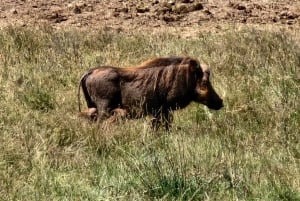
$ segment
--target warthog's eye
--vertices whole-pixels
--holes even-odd
[[[206,80],[202,80],[201,82],[201,86],[203,86],[207,87],[208,83],[208,81]]]
[[[203,92],[203,90],[207,90],[208,86],[208,81],[206,80],[202,80],[200,84],[200,88]]]

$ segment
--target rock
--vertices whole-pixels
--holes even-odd
[[[246,10],[246,6],[241,4],[238,4],[236,7],[236,9],[241,10]]]
[[[76,14],[78,14],[82,13],[81,8],[75,5],[74,10],[73,8],[73,12]]]
[[[209,9],[206,9],[202,11],[207,15],[212,15],[212,13]],[[228,14],[230,14],[229,12]]]
[[[181,3],[177,3],[176,5],[172,7],[172,11],[179,14],[191,12],[201,10],[205,7],[203,7],[203,4],[199,3],[191,4]]]
[[[67,6],[71,11],[72,9],[75,14],[79,14],[83,12],[84,11],[90,11],[90,12],[94,10],[92,4],[86,4],[85,2],[81,1],[75,1],[73,2],[68,4]]]
[[[201,10],[204,8],[202,3],[196,3],[192,5],[190,10],[192,11],[196,11]]]
[[[59,23],[67,20],[69,19],[65,16],[61,14],[57,13],[54,13],[46,17],[47,19],[54,22],[55,23]]]
[[[159,2],[159,0],[153,0],[152,3],[152,5],[158,4]]]
[[[279,15],[280,19],[291,19],[289,20],[295,19],[299,17],[300,16],[295,13],[291,11],[282,11]]]
[[[166,22],[174,22],[175,20],[176,19],[172,16],[163,16],[163,18],[162,19]]]
[[[175,17],[170,15],[163,15],[161,19],[166,22],[171,22],[176,21]]]
[[[113,12],[112,15],[113,17],[117,17],[121,15],[120,14],[119,12]]]
[[[80,2],[75,3],[75,5],[81,8],[83,8],[87,6],[88,5],[84,2],[82,1],[78,1]]]
[[[280,17],[276,16],[272,18],[273,23],[274,22],[278,22],[280,19]]]
[[[162,1],[161,3],[161,7],[165,7],[171,9],[174,4],[175,6],[175,1],[174,0],[171,0],[167,1]]]
[[[14,8],[9,11],[13,14],[18,14],[17,10]]]
[[[191,10],[190,9],[187,5],[182,3],[179,3],[175,5],[172,9],[172,11],[179,14],[183,13],[187,13]]]
[[[289,20],[290,19],[295,19],[299,17],[299,15],[295,13],[291,13],[287,16]]]
[[[246,6],[244,4],[240,3],[234,3],[232,2],[228,5],[231,7],[238,10],[245,10],[246,8]]]
[[[241,23],[246,23],[247,22],[247,18],[246,17],[242,17],[240,20]]]
[[[148,12],[151,10],[147,7],[140,6],[142,7],[137,7],[136,9],[137,13],[143,13]]]
[[[115,8],[115,10],[113,11],[117,12],[121,13],[120,12],[124,13],[128,13],[129,12],[129,8],[125,7],[121,7],[123,8]]]
[[[214,28],[218,29],[222,29],[223,28],[219,25],[215,25],[217,26]]]
[[[175,5],[176,1],[175,3],[175,0],[170,0],[166,2],[168,3],[166,4],[172,5],[170,6]]]
[[[86,11],[90,12],[94,11],[94,8],[92,4],[87,4],[86,9]]]
[[[157,5],[154,11],[156,14],[157,15],[165,14],[172,11],[172,7],[169,3],[168,5],[167,2],[162,2],[158,7]]]
[[[195,1],[193,0],[180,0],[180,3],[193,3]]]

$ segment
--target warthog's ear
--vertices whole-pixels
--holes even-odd
[[[200,62],[199,64],[198,60],[191,58],[189,58],[189,57],[185,59],[184,64],[188,67],[190,75],[196,76],[194,77],[197,81],[197,79],[202,77],[202,71],[200,66]]]
[[[208,88],[209,81],[210,71],[207,65],[205,64],[201,64],[201,68],[203,73],[201,81],[201,85],[200,87],[203,92],[207,92]]]
[[[203,84],[207,83],[209,81],[210,71],[210,70],[206,64],[202,63],[201,66],[201,67],[203,74],[202,80]]]
[[[196,60],[191,58],[190,60],[189,58],[189,64],[194,67],[197,68],[201,67],[200,66],[199,62]]]
[[[200,64],[199,63],[196,59],[190,58],[186,58],[186,62],[185,60],[184,63],[188,64],[191,68],[192,69],[194,70],[200,68]]]
[[[210,72],[208,71],[204,71],[203,73],[202,82],[203,82],[207,83],[209,80]]]

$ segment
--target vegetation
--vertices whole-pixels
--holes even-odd
[[[222,33],[205,33],[189,39],[165,33],[153,35],[114,33],[106,30],[92,33],[73,30],[55,31],[48,27],[41,27],[35,30],[24,28],[11,27],[0,30],[0,199],[7,200],[294,200],[300,200],[300,100],[300,37],[283,32],[263,31],[247,28],[239,30],[231,28]],[[148,117],[137,120],[128,120],[114,124],[93,124],[77,117],[77,89],[80,76],[88,69],[95,66],[107,64],[119,66],[128,66],[135,65],[148,58],[168,55],[188,55],[201,59],[212,67],[212,80],[217,92],[224,97],[225,106],[221,111],[215,112],[195,103],[183,110],[174,112],[174,122],[170,133],[163,130],[155,132],[151,131]]]

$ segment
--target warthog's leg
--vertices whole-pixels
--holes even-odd
[[[119,120],[121,120],[125,119],[127,115],[127,111],[124,109],[120,108],[116,108],[111,111],[111,116],[108,120],[108,122],[113,123]]]
[[[155,131],[157,131],[159,127],[161,124],[161,122],[159,118],[155,117],[154,116],[151,120],[151,129]]]
[[[97,109],[95,108],[88,108],[87,110],[79,113],[79,116],[82,117],[86,118],[90,120],[95,121],[97,120]]]
[[[105,119],[108,119],[113,122],[117,120],[117,119],[121,117],[122,118],[126,116],[127,115],[127,111],[125,109],[119,108],[118,109],[118,105],[115,99],[111,98],[112,99],[101,99],[97,101],[96,106],[97,104],[98,117],[98,121],[101,121]]]
[[[97,121],[102,121],[110,116],[109,109],[109,100],[105,99],[100,99],[102,100],[98,100],[96,104],[97,106],[98,115],[97,117]]]
[[[166,130],[169,130],[171,121],[172,121],[173,117],[170,113],[169,109],[162,108],[159,112],[158,112],[154,114],[153,115],[154,118],[151,121],[152,129],[155,130],[156,130],[163,124]]]
[[[173,116],[168,109],[167,109],[163,111],[162,116],[162,121],[164,124],[166,130],[168,131],[170,128],[171,123],[173,119]]]

